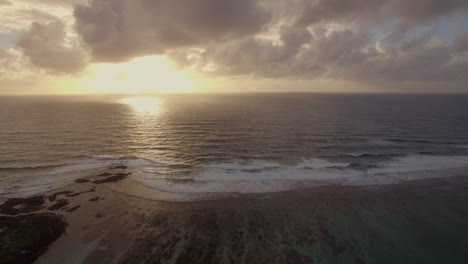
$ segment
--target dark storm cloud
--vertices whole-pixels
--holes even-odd
[[[75,45],[66,43],[66,37],[65,26],[60,20],[48,23],[33,23],[30,28],[19,38],[16,44],[35,66],[47,69],[54,72],[67,73],[77,72],[83,69],[86,65],[86,55],[82,49]]]
[[[80,5],[75,8],[76,28],[86,46],[90,49],[95,60],[100,61],[124,61],[136,56],[151,54],[161,54],[171,48],[202,44],[245,36],[260,31],[263,25],[269,21],[269,14],[258,5],[257,0],[181,0],[177,1],[169,0],[94,0],[88,5]]]

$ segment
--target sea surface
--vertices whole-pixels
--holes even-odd
[[[131,187],[120,186],[116,191],[151,198],[151,191],[174,195],[218,193],[251,193],[274,192],[295,189],[310,184],[372,185],[397,183],[412,179],[450,176],[450,170],[468,168],[468,95],[387,95],[365,94],[268,94],[188,95],[126,96],[60,96],[0,97],[0,197],[16,197],[33,195],[71,184],[75,180],[120,163],[133,170]]]

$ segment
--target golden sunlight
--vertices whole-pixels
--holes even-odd
[[[178,71],[173,68],[167,58],[163,56],[147,56],[134,59],[128,62],[119,64],[97,64],[91,67],[91,73],[83,81],[85,86],[98,90],[102,93],[132,93],[136,94],[147,93],[164,93],[169,92],[173,93],[182,92],[192,92],[195,88],[195,84],[187,72]]]
[[[135,112],[147,114],[158,114],[161,110],[161,103],[160,99],[153,97],[127,97],[129,98],[124,98],[119,100],[118,102],[130,106]]]

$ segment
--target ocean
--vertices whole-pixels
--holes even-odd
[[[155,200],[196,199],[208,194],[276,192],[301,188],[312,184],[371,185],[392,184],[414,179],[450,176],[450,170],[468,167],[468,95],[360,94],[182,94],[177,95],[131,96],[116,95],[102,96],[44,96],[0,97],[0,196],[5,198],[30,196],[66,186],[75,180],[110,166],[123,165],[133,170],[131,185],[115,187],[115,191]]]

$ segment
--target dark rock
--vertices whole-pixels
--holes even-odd
[[[76,206],[71,208],[65,211],[69,212],[73,212],[77,210],[79,207],[80,209],[80,205],[78,205]]]
[[[78,196],[82,194],[91,192],[95,192],[95,187],[94,187],[89,190],[77,193],[71,193],[65,195],[68,197],[73,197]]]
[[[15,198],[7,200],[5,203],[0,206],[0,213],[8,215],[16,215],[22,213],[29,213],[37,211],[43,209],[44,207],[42,206],[45,202],[44,196],[34,196],[36,197],[22,198]]]
[[[96,201],[100,200],[100,197],[95,197],[93,198],[92,198],[88,201]]]
[[[59,200],[58,199],[57,203],[49,207],[47,210],[53,211],[61,209],[69,204],[69,202],[67,200],[63,199]]]
[[[90,180],[84,179],[78,179],[74,181],[76,182],[74,183],[85,183],[90,182]]]
[[[48,197],[49,201],[55,201],[59,195],[64,195],[69,196],[67,195],[74,193],[71,191],[61,191],[63,192],[59,192],[55,193]]]
[[[97,180],[93,181],[93,183],[98,184],[108,183],[112,182],[116,182],[122,180],[132,173],[118,173],[114,176],[108,177],[102,180]]]
[[[113,174],[109,173],[101,173],[103,174],[99,174],[98,176],[107,177],[107,176],[111,176]]]
[[[91,192],[95,192],[95,188],[94,187],[89,190],[77,193],[76,193],[72,191],[64,191],[55,193],[48,197],[49,201],[55,201],[59,195],[65,195],[67,197],[73,197],[78,196],[82,194]]]
[[[132,174],[133,173],[117,173],[113,175],[117,176],[128,176]]]
[[[98,213],[96,215],[97,218],[101,218],[104,216],[102,214]]]
[[[33,263],[51,244],[63,234],[67,225],[63,217],[58,215],[50,214],[34,214],[28,215],[9,217],[0,216],[0,228],[1,232],[0,241],[0,264],[12,263],[19,264]]]

